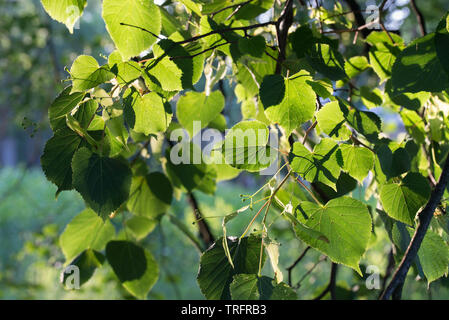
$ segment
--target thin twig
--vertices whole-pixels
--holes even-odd
[[[331,295],[331,299],[334,300],[336,299],[335,292],[335,288],[338,265],[336,263],[332,263],[331,269],[330,278],[329,282],[325,289],[316,297],[312,300],[321,300],[329,291]]]
[[[193,42],[203,38],[209,36],[216,34],[220,34],[228,32],[237,31],[242,31],[254,29],[259,27],[263,27],[271,25],[276,25],[276,21],[267,21],[269,22],[255,24],[247,26],[236,27],[232,27],[214,30],[211,31],[207,33],[196,36],[195,36],[191,38],[176,42],[176,44],[182,45],[183,44]]]
[[[410,0],[410,4],[416,16],[420,30],[420,31],[423,37],[424,36],[427,34],[426,28],[426,25],[424,17],[422,13],[417,6],[415,0]]]
[[[226,10],[233,8],[236,8],[236,6],[238,10],[240,6],[241,7],[253,1],[254,0],[248,0],[248,1],[241,3],[233,4],[220,9],[210,14],[211,16],[212,17],[217,14]]]
[[[307,271],[300,279],[296,284],[294,287],[294,289],[299,289],[301,285],[301,284],[315,269],[319,264],[327,259],[328,258],[324,255],[322,255],[317,262],[314,263],[312,267],[308,270]]]
[[[305,144],[306,140],[307,140],[308,136],[312,130],[316,127],[317,123],[316,119],[311,126],[306,130],[302,141],[302,144]]]
[[[279,18],[276,22],[276,34],[277,42],[279,49],[279,53],[278,58],[276,63],[275,74],[281,74],[282,64],[286,57],[286,53],[285,55],[287,45],[288,31],[293,22],[293,0],[287,0],[284,8]]]
[[[381,299],[388,300],[395,292],[398,299],[400,297],[402,288],[411,265],[415,259],[422,242],[429,226],[435,210],[439,204],[449,181],[449,157],[447,157],[441,174],[437,184],[435,188],[432,192],[429,200],[423,210],[418,215],[419,221],[414,234],[406,251],[386,290],[381,294]]]
[[[161,40],[162,38],[155,34],[151,31],[147,29],[137,26],[129,24],[122,22],[121,21],[120,25],[136,28],[141,30],[142,31],[146,32],[150,34],[154,37],[156,37],[156,38]]]
[[[229,41],[231,42],[227,42],[216,45],[208,48],[192,55],[178,56],[170,57],[170,60],[180,59],[184,59],[193,58],[200,55],[204,53],[215,49],[224,45],[235,43],[237,42],[235,41]]]
[[[291,288],[292,285],[292,271],[304,257],[306,254],[311,248],[310,246],[307,246],[303,251],[299,257],[288,267],[286,269],[288,272],[288,283]]]
[[[195,217],[198,222],[197,222],[200,235],[201,238],[206,248],[213,244],[215,240],[210,228],[204,219],[199,207],[198,203],[196,198],[192,192],[188,192],[188,199],[193,209]]]

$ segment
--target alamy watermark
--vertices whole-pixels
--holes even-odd
[[[26,278],[28,283],[36,285],[49,285],[47,284],[53,285],[56,287],[61,287],[61,285],[68,290],[79,290],[81,285],[80,280],[80,270],[78,266],[74,265],[69,265],[64,267],[61,262],[60,264],[59,262],[51,267],[47,265],[34,265],[27,270]]]
[[[265,128],[234,128],[226,130],[224,141],[221,131],[214,129],[208,129],[202,130],[201,121],[193,121],[193,132],[199,132],[194,136],[192,140],[184,129],[176,129],[171,132],[170,136],[170,140],[177,143],[171,149],[169,157],[171,162],[176,165],[183,164],[227,164],[239,168],[252,168],[260,172],[261,175],[272,175],[277,172],[279,141],[279,135],[276,129],[269,130]]]
[[[60,278],[60,282],[66,289],[71,290],[79,290],[80,288],[80,270],[78,266],[74,265],[69,265],[61,271]]]
[[[367,289],[371,290],[376,289],[374,290],[378,290],[381,288],[380,283],[380,270],[378,266],[372,265],[368,265],[366,269],[366,274],[369,274],[365,281],[365,285]]]

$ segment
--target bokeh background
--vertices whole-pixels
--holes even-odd
[[[47,118],[47,109],[59,91],[66,85],[67,69],[78,55],[87,54],[102,62],[114,48],[101,18],[101,0],[90,0],[80,22],[80,27],[71,36],[65,26],[51,20],[37,0],[0,0],[0,299],[127,299],[131,297],[123,290],[108,266],[99,269],[94,276],[81,290],[71,291],[64,289],[59,282],[59,275],[64,259],[58,244],[59,236],[68,222],[84,208],[82,199],[75,191],[64,192],[55,200],[56,187],[46,180],[40,168],[40,158],[44,144],[51,134]],[[199,254],[183,234],[165,218],[144,241],[160,263],[160,279],[148,296],[149,299],[203,299],[195,280],[198,269]],[[214,197],[196,193],[202,212],[207,216],[223,216],[243,206],[239,194],[249,194],[258,189],[262,180],[259,176],[242,175],[232,181],[220,183]],[[330,262],[322,258],[319,253],[310,251],[293,273],[293,284],[299,283],[299,299],[311,299],[326,286],[329,276]],[[407,0],[397,0],[390,8],[386,21],[388,29],[397,29],[406,42],[419,36],[418,25]],[[364,280],[347,268],[341,267],[338,274],[338,297],[375,299],[380,291],[366,289]],[[426,281],[408,281],[404,290],[404,298],[421,299],[437,298],[449,300],[449,282],[444,278],[427,287]],[[283,243],[280,261],[286,279],[288,267],[305,247],[296,239],[286,224],[279,221],[272,227]],[[378,232],[362,263],[364,271],[367,265],[374,264],[383,272],[388,261],[389,246],[385,234]],[[426,19],[428,30],[433,30],[441,17],[449,8],[448,0],[417,1]],[[227,101],[225,115],[230,126],[242,118],[232,85],[225,81],[224,86]],[[193,214],[185,199],[180,196],[170,210],[195,233],[197,228],[193,223]],[[384,129],[394,137],[399,137],[403,131],[401,120],[378,107],[375,111],[382,117]],[[249,216],[234,220],[227,232],[231,235],[239,235],[249,221]],[[221,234],[221,219],[210,218],[208,221],[216,235]],[[365,200],[363,187],[359,187],[352,192],[353,197]],[[363,8],[376,1],[358,1]],[[332,5],[334,1],[322,1],[324,5]]]

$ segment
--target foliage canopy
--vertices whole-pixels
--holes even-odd
[[[377,21],[383,29],[356,24],[340,3],[328,8],[309,6],[302,2],[265,0],[183,0],[156,5],[152,0],[103,0],[102,17],[116,48],[104,62],[87,55],[78,56],[70,68],[67,86],[48,109],[53,135],[48,141],[41,159],[45,174],[58,188],[58,192],[74,189],[84,198],[87,208],[68,225],[60,240],[67,262],[86,269],[84,283],[106,259],[124,288],[137,298],[145,298],[159,276],[158,261],[139,243],[167,213],[173,197],[185,192],[194,208],[201,242],[193,241],[202,250],[197,281],[207,299],[296,299],[295,289],[283,282],[282,272],[278,268],[279,246],[270,235],[272,220],[284,219],[299,240],[327,256],[336,268],[337,264],[347,266],[363,276],[360,262],[378,228],[384,228],[389,234],[398,262],[405,253],[401,229],[412,238],[429,203],[437,207],[440,217],[433,219],[414,262],[429,283],[447,274],[449,265],[448,222],[445,209],[448,190],[436,196],[437,180],[445,181],[445,160],[448,152],[449,74],[449,25],[446,13],[435,31],[406,44],[400,35],[385,29],[382,21],[384,2]],[[214,194],[217,181],[233,179],[242,172],[263,172],[269,165],[259,160],[264,157],[276,168],[260,191],[242,198],[251,203],[223,218],[223,236],[215,240],[199,210],[194,191]],[[65,24],[71,33],[87,1],[42,0],[43,6],[52,18]],[[226,81],[233,85],[241,106],[242,120],[229,130],[223,111],[226,107],[226,97],[219,87]],[[194,139],[206,128],[216,129],[222,139],[208,156],[192,160],[199,148]],[[375,108],[380,106],[401,117],[406,132],[398,140],[387,133]],[[242,212],[248,212],[255,217],[239,238],[227,237],[226,224]],[[109,222],[126,211],[134,216],[123,225],[127,237],[117,235]],[[170,136],[181,127],[193,141],[186,141],[181,151]],[[357,185],[363,186],[368,204],[350,196]],[[290,193],[288,186],[299,183],[304,190],[302,199]],[[261,271],[268,257],[275,272],[270,276],[262,275]],[[364,46],[351,45],[343,34],[355,34]],[[227,155],[226,145],[240,139],[244,142]],[[263,217],[261,230],[252,230],[252,222],[258,217]],[[173,156],[182,154],[192,161],[177,164]],[[242,133],[257,132],[256,140],[242,137]],[[277,148],[269,147],[271,134],[278,140]],[[177,221],[177,225],[190,237],[194,237]]]

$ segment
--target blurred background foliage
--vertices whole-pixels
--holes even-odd
[[[107,35],[101,16],[101,1],[90,1],[80,22],[81,26],[71,36],[64,26],[53,21],[47,16],[38,0],[0,0],[0,299],[108,299],[131,298],[116,280],[110,268],[106,266],[98,270],[93,278],[78,291],[65,290],[58,281],[64,258],[58,244],[59,236],[68,222],[83,209],[82,198],[75,192],[65,192],[55,200],[56,187],[46,180],[40,168],[39,160],[44,143],[50,134],[47,117],[47,108],[64,85],[67,74],[65,70],[79,54],[89,54],[100,60],[113,51],[113,44]],[[199,254],[185,235],[164,217],[151,234],[142,241],[154,254],[160,263],[161,277],[149,295],[150,299],[203,299],[193,275],[197,273]],[[212,217],[228,214],[244,205],[236,193],[248,194],[257,189],[261,180],[251,175],[242,175],[235,180],[219,184],[215,197],[197,193],[201,210],[206,216],[215,234],[221,234],[221,219]],[[292,284],[301,286],[299,299],[313,299],[327,284],[331,263],[322,258],[318,252],[311,250],[292,274]],[[388,29],[398,30],[406,42],[419,36],[418,24],[407,0],[397,0],[390,6],[386,20]],[[380,290],[366,290],[365,281],[348,268],[339,268],[337,284],[338,297],[376,299]],[[287,269],[305,246],[295,239],[288,225],[281,221],[275,221],[273,231],[286,244],[281,247],[280,265],[287,282]],[[432,283],[430,290],[424,280],[405,282],[404,299],[449,298],[449,281],[445,278]],[[370,264],[378,265],[382,274],[387,266],[378,264],[384,260],[390,250],[386,234],[376,227],[371,246],[362,262],[362,271]],[[444,12],[448,10],[448,0],[416,1],[425,16],[428,30],[433,30]],[[189,226],[191,232],[196,233],[192,211],[182,196],[175,201],[169,212]],[[227,103],[228,124],[240,120],[240,107],[234,94],[233,84],[224,81]],[[384,121],[385,129],[394,136],[404,131],[401,120],[385,113],[381,108],[376,108]],[[252,217],[242,214],[229,224],[228,235],[239,235]],[[364,190],[360,186],[352,192],[352,196],[363,200]],[[378,79],[372,74],[370,79],[359,79],[364,83],[371,83],[376,86]],[[350,34],[340,34],[344,43],[351,44],[353,39]],[[320,1],[324,7],[333,7],[334,1]],[[362,7],[377,3],[374,1],[358,2]],[[347,58],[352,52],[343,52],[354,46],[340,48]],[[272,268],[268,263],[264,268]]]

